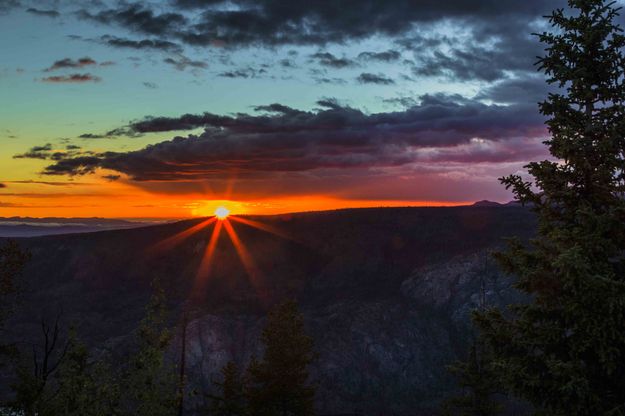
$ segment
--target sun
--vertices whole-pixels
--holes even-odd
[[[214,214],[218,219],[222,220],[228,217],[230,213],[230,210],[222,206],[218,206],[220,207],[217,207],[214,213]]]

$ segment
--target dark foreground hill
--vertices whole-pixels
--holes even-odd
[[[348,210],[246,218],[261,223],[267,232],[230,219],[244,250],[238,253],[223,226],[208,274],[197,274],[216,223],[200,227],[205,218],[135,229],[23,239],[19,242],[33,253],[27,268],[21,304],[10,327],[12,336],[26,341],[36,339],[39,319],[62,311],[63,323],[75,325],[80,335],[99,353],[123,354],[141,316],[150,292],[150,280],[159,277],[172,305],[172,325],[178,324],[183,306],[192,312],[187,336],[187,362],[190,382],[197,390],[209,391],[222,366],[231,359],[243,366],[259,349],[257,340],[267,308],[287,296],[299,300],[319,356],[312,373],[319,385],[317,403],[321,414],[356,412],[368,415],[389,414],[405,415],[427,414],[455,385],[444,367],[465,352],[468,337],[469,314],[483,296],[490,305],[504,305],[519,298],[507,277],[500,275],[486,251],[501,246],[503,236],[529,237],[535,225],[532,215],[521,207],[478,206],[449,208],[396,208]],[[178,356],[180,338],[174,340],[171,355]],[[186,238],[172,237],[191,229]],[[6,377],[2,387],[6,393]]]

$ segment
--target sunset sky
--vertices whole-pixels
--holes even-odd
[[[443,205],[462,204],[484,199],[506,202],[512,197],[496,180],[502,175],[519,172],[528,161],[546,157],[544,124],[536,105],[547,93],[546,83],[533,65],[542,48],[530,34],[545,29],[543,16],[562,1],[449,0],[325,1],[177,0],[154,2],[0,0],[0,216],[182,217],[212,214],[217,205],[225,205],[234,213],[271,213],[366,206]]]

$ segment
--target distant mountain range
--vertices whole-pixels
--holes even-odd
[[[510,207],[521,206],[520,202],[516,201],[510,201],[504,204],[487,200],[482,200],[474,203],[472,206],[481,207]]]
[[[0,237],[29,237],[60,234],[82,233],[106,230],[121,229],[140,227],[166,222],[161,220],[134,220],[99,218],[94,217],[86,218],[73,218],[51,217],[42,218],[26,217],[0,217]]]
[[[504,208],[482,204],[462,207],[357,209],[242,218],[261,229],[230,219],[243,252],[237,250],[222,226],[209,272],[198,274],[215,226],[202,218],[140,228],[17,239],[33,256],[25,271],[20,304],[8,326],[11,330],[3,341],[38,342],[40,318],[62,312],[64,326],[74,325],[83,340],[99,354],[122,355],[128,348],[149,296],[151,280],[158,277],[167,293],[172,310],[171,321],[176,337],[172,343],[171,357],[180,357],[179,327],[183,307],[192,312],[187,334],[187,371],[190,387],[201,393],[209,393],[220,376],[221,366],[233,359],[242,369],[252,356],[261,354],[258,338],[268,307],[285,298],[297,298],[304,314],[307,331],[313,336],[318,357],[311,370],[314,381],[318,383],[317,405],[320,414],[403,415],[433,415],[440,401],[457,387],[445,366],[464,355],[470,335],[469,315],[484,297],[489,305],[503,306],[523,299],[512,287],[513,279],[499,273],[488,252],[502,247],[504,237],[515,236],[526,239],[532,236],[536,221],[528,209],[512,206]],[[0,396],[8,393],[9,378],[0,373]],[[205,397],[199,393],[188,400],[189,406]]]

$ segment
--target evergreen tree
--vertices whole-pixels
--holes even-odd
[[[167,309],[164,292],[156,280],[153,284],[154,292],[146,309],[146,316],[140,324],[138,332],[138,350],[130,360],[123,383],[123,394],[122,413],[138,416],[167,416],[176,414],[176,397],[177,383],[175,369],[165,359],[165,351],[171,339],[171,334],[166,324]]]
[[[247,390],[250,412],[253,416],[308,416],[314,414],[314,402],[315,388],[309,384],[308,367],[314,358],[312,339],[305,334],[303,319],[294,301],[288,301],[277,306],[269,313],[266,326],[263,331],[261,339],[265,346],[264,356],[261,361],[253,360],[248,369],[249,384]]]
[[[458,379],[459,386],[462,390],[462,394],[447,400],[443,407],[445,416],[455,415],[460,416],[494,416],[502,413],[502,406],[494,397],[500,390],[500,384],[498,380],[498,375],[492,365],[492,357],[487,347],[477,339],[470,347],[468,356],[465,361],[459,361],[447,367]]]
[[[531,206],[538,218],[537,236],[528,247],[517,240],[512,240],[508,251],[497,256],[504,270],[518,277],[518,288],[532,296],[532,303],[512,306],[510,315],[494,310],[476,314],[476,322],[494,353],[497,367],[511,391],[532,403],[540,414],[559,415],[616,415],[625,413],[625,82],[624,37],[615,22],[618,12],[613,3],[602,0],[568,0],[570,10],[557,9],[548,17],[554,31],[540,34],[540,39],[546,46],[546,55],[538,61],[541,69],[548,75],[548,82],[559,85],[561,93],[554,93],[538,106],[546,117],[551,138],[545,142],[556,161],[531,162],[527,167],[533,181],[525,181],[517,175],[502,178],[502,182],[513,191],[518,200]]]
[[[220,383],[215,383],[219,389],[220,395],[212,395],[208,397],[212,400],[212,405],[210,415],[215,416],[244,416],[246,413],[244,386],[235,363],[229,361],[222,369],[223,381]]]

